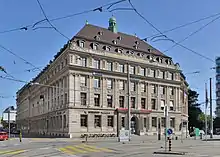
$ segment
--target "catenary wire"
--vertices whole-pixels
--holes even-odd
[[[33,64],[25,59],[14,52],[12,51],[0,44],[0,48],[4,49],[5,51],[13,55],[23,61],[27,64],[28,64],[37,69],[41,71],[42,70],[38,67],[37,67]]]
[[[52,24],[48,18],[39,0],[37,0],[39,6],[46,20],[53,29],[59,34],[68,40],[72,40],[69,38],[65,35]]]
[[[169,38],[165,35],[167,39],[168,39],[174,42],[174,44],[176,44],[185,49],[197,55],[210,61],[215,63],[215,61],[210,58],[195,51],[181,44],[174,41],[174,40]],[[162,35],[164,35],[163,32],[162,32],[156,27],[140,13],[139,13],[132,3],[131,0],[128,0],[131,6],[134,10],[137,15],[139,16],[147,23],[158,32]]]
[[[95,8],[94,10],[94,8],[90,9],[80,12],[76,13],[63,16],[59,17],[53,18],[50,19],[50,22],[66,19],[71,18],[75,16],[76,16],[89,13],[92,12],[98,11],[102,12],[102,8],[110,6],[109,9],[113,6],[117,4],[121,3],[125,1],[128,1],[126,0],[121,0],[113,2],[105,4],[104,4]],[[16,31],[27,30],[31,27],[38,25],[36,24],[47,22],[45,21],[47,20],[44,19],[40,20],[34,23],[35,24],[31,24],[25,25],[20,27],[7,30],[1,31],[0,30],[0,34],[12,32]],[[108,11],[108,8],[107,9]]]
[[[166,52],[172,49],[178,45],[177,43],[181,43],[189,38],[194,35],[201,31],[208,26],[216,21],[220,18],[220,16],[218,16],[218,17],[212,20],[198,29],[195,31],[191,33],[183,39],[176,43],[172,46],[163,52]]]

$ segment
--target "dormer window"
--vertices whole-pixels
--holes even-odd
[[[136,45],[133,46],[135,47],[133,48],[138,49],[138,46]]]
[[[103,35],[103,32],[101,30],[99,33],[98,31],[98,35]]]
[[[117,37],[118,40],[122,40],[122,37],[120,36]]]
[[[108,46],[104,46],[104,50],[109,51],[110,51],[110,47]]]
[[[134,43],[138,45],[140,43],[138,41],[134,41],[136,42]]]
[[[114,43],[112,44],[117,44],[117,41],[115,40],[111,41]]]
[[[96,39],[94,40],[100,40],[100,37],[98,36],[93,37]]]
[[[122,49],[118,48],[117,47],[116,52],[121,53],[123,53]]]
[[[98,50],[98,44],[96,43],[92,43],[92,49],[94,50]]]
[[[151,52],[151,49],[148,49],[148,52]]]
[[[84,47],[85,45],[85,41],[78,41],[79,47]]]
[[[130,52],[128,51],[126,51],[126,54],[130,54]]]

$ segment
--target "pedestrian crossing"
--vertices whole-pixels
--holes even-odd
[[[58,150],[66,154],[74,155],[75,154],[84,154],[93,153],[108,152],[112,152],[114,151],[107,148],[103,148],[97,147],[91,145],[85,144],[81,144],[79,145],[73,145],[67,146],[60,148],[58,148]]]
[[[26,152],[26,150],[0,150],[0,156],[5,155],[15,155],[20,154]]]

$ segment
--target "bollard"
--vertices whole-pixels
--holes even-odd
[[[169,151],[171,151],[171,138],[169,138]]]
[[[19,138],[20,142],[22,142],[22,133],[20,129]]]

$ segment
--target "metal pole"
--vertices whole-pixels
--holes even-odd
[[[213,138],[213,121],[212,108],[212,78],[210,78],[210,138]]]
[[[168,111],[167,106],[166,104],[164,109],[165,111],[165,132],[164,130],[165,136],[165,152],[167,152],[167,131],[166,133],[167,129],[167,126],[168,122],[167,124],[168,117],[167,113],[168,115]]]
[[[8,135],[10,139],[10,109],[8,112],[8,128],[9,130]]]
[[[208,100],[208,96],[207,87],[207,83],[205,83],[205,102],[206,100],[205,109],[205,138],[207,141],[207,112]]]
[[[128,105],[128,123],[129,137],[129,142],[131,139],[131,123],[130,120],[131,122],[131,118],[130,111],[131,113],[130,102],[130,72],[129,74],[130,67],[128,63],[127,65],[127,97],[128,103],[127,101]]]
[[[183,118],[181,114],[181,143],[183,143]]]

